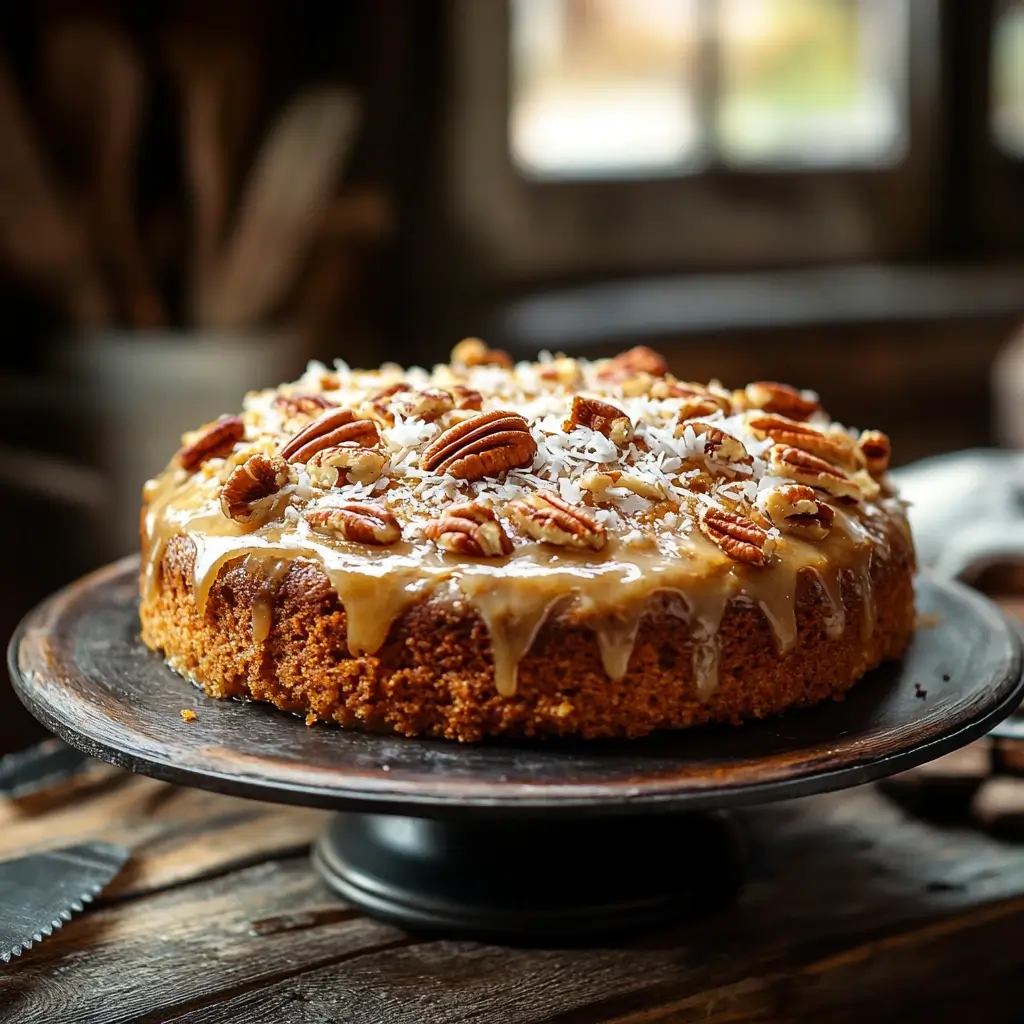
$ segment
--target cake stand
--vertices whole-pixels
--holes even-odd
[[[843,700],[736,728],[707,728],[627,742],[455,743],[370,735],[304,722],[267,706],[209,699],[172,672],[138,640],[136,558],[106,567],[53,596],[26,617],[10,643],[9,660],[14,687],[29,710],[52,731],[89,754],[167,781],[265,800],[321,807],[335,811],[314,849],[313,860],[322,878],[348,901],[408,928],[510,940],[568,938],[654,924],[716,905],[737,891],[743,876],[743,844],[728,810],[856,785],[913,767],[983,735],[1019,704],[1024,693],[1021,640],[996,606],[961,585],[923,577],[918,584],[919,609],[931,625],[920,628],[904,660],[871,673]],[[195,710],[195,721],[183,721],[183,708]]]

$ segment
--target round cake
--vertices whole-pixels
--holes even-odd
[[[762,381],[739,390],[678,380],[657,353],[642,347],[596,362],[551,355],[513,365],[507,355],[469,338],[433,370],[386,365],[372,372],[313,363],[299,381],[245,396],[243,410],[188,433],[167,468],[143,489],[141,607],[142,640],[209,695],[266,701],[319,723],[473,742],[489,736],[633,737],[715,721],[740,723],[839,696],[883,660],[901,657],[914,628],[914,551],[903,504],[886,476],[890,442],[880,431],[853,431],[831,421],[813,393]]]

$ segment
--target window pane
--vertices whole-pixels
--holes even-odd
[[[608,178],[677,173],[699,158],[701,148],[693,76],[698,48],[697,4],[701,0],[511,0],[511,104],[509,129],[511,154],[522,172],[533,177]]]
[[[1010,154],[1024,157],[1024,3],[1015,3],[1008,7],[997,22],[993,44],[993,132],[999,144]]]
[[[813,167],[887,164],[899,159],[905,147],[909,9],[906,0],[721,0],[717,3],[721,86],[716,127],[718,150],[724,162]]]

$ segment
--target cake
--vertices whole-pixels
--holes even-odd
[[[536,362],[517,362],[475,338],[457,344],[449,363],[429,370],[386,365],[370,372],[312,362],[300,380],[244,396],[243,409],[188,433],[166,469],[143,489],[140,617],[144,642],[211,697],[264,700],[314,723],[473,742],[488,737],[632,737],[716,721],[737,724],[840,696],[880,662],[901,657],[914,628],[914,551],[904,507],[887,476],[891,446],[882,432],[850,430],[830,420],[814,393],[763,380],[737,390],[676,379],[660,355],[644,347],[594,361],[542,354]]]

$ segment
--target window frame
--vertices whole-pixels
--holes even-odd
[[[623,179],[543,180],[525,178],[516,168],[508,144],[507,120],[511,97],[509,5],[503,0],[452,0],[450,20],[453,74],[446,139],[449,221],[454,227],[464,284],[523,285],[607,274],[655,273],[659,271],[749,269],[752,251],[760,268],[909,258],[927,251],[933,243],[935,209],[944,183],[936,173],[942,144],[941,109],[927,100],[941,91],[940,40],[943,0],[910,0],[907,100],[907,148],[901,161],[893,166],[808,169],[738,168],[714,165],[704,172],[677,177],[655,176]]]

